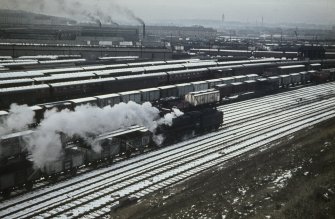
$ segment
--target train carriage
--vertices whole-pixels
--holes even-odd
[[[135,67],[137,68],[133,68],[115,69],[108,69],[100,71],[96,71],[95,74],[99,77],[103,78],[112,77],[117,77],[124,76],[135,75],[144,74],[145,70],[144,68],[140,67]]]
[[[301,82],[302,84],[306,84],[306,83],[310,82],[311,78],[311,73],[306,71],[305,72],[301,72],[299,73],[301,77]]]
[[[173,97],[178,97],[178,90],[176,86],[174,85],[170,85],[166,86],[158,87],[158,88],[160,92],[160,98],[163,99]]]
[[[127,76],[117,77],[117,83],[115,83],[114,88],[113,86],[112,92],[121,92],[129,90],[131,87],[131,90],[136,90],[155,87],[166,85],[168,80],[168,77],[166,73],[154,73],[156,74],[135,75],[131,76]]]
[[[290,74],[289,74],[291,78],[291,84],[293,85],[297,85],[301,83],[301,74],[299,73],[292,73]]]
[[[268,77],[268,81],[272,83],[274,87],[274,89],[278,89],[278,88],[282,87],[282,85],[281,78],[278,76],[271,76],[273,77]]]
[[[247,87],[245,83],[241,82],[235,82],[231,84],[232,86],[232,95],[239,95],[245,93],[247,91]]]
[[[10,88],[4,88],[0,89],[0,108],[4,109],[9,108],[9,107],[12,103],[23,104],[34,105],[41,102],[45,102],[49,100],[50,100],[50,87],[47,85],[35,85],[31,86],[16,87]]]
[[[0,89],[3,88],[17,87],[24,86],[30,86],[35,84],[35,81],[33,79],[27,78],[22,78],[24,79],[20,79],[4,80],[0,81]]]
[[[234,82],[242,82],[248,80],[248,77],[244,75],[240,75],[232,77],[234,78]]]
[[[279,77],[281,81],[281,86],[284,88],[286,88],[290,86],[291,82],[291,76],[289,75],[280,75]]]
[[[191,82],[191,83],[193,86],[193,90],[196,91],[200,91],[209,89],[208,82],[206,81],[199,81],[195,82]]]
[[[25,142],[27,137],[31,136],[34,132],[30,130],[26,130],[28,131],[25,131],[4,135],[0,137],[0,162],[1,164],[5,164],[9,161],[18,158],[23,158],[27,155],[27,151],[25,146],[26,142]]]
[[[216,78],[229,77],[234,75],[234,73],[233,69],[229,66],[220,66],[218,67],[212,67],[208,68],[210,76],[213,78]]]
[[[246,86],[246,90],[244,91],[248,92],[252,92],[256,91],[257,85],[257,84],[256,80],[248,80],[244,82],[245,86]]]
[[[209,70],[206,68],[202,68],[200,69],[195,69],[176,71],[171,71],[167,72],[168,76],[168,80],[170,84],[182,83],[189,82],[206,79],[206,78],[210,77]]]
[[[50,84],[51,88],[52,98],[54,100],[60,100],[72,98],[81,97],[86,95],[88,96],[92,96],[96,94],[103,94],[108,92],[112,92],[115,90],[116,84],[116,79],[114,78],[110,78],[106,79],[96,79],[68,82]]]
[[[115,94],[109,94],[97,96],[94,96],[97,98],[98,106],[101,108],[108,106],[113,106],[120,103],[121,101],[121,99],[120,94],[119,94],[113,93]]]
[[[211,89],[215,87],[216,85],[221,84],[223,83],[221,79],[212,79],[210,80],[206,80],[206,81],[208,84],[208,88]]]
[[[126,91],[128,92],[123,92],[119,93],[121,98],[121,101],[124,103],[129,103],[127,102],[132,101],[139,104],[141,103],[141,92],[139,91]]]
[[[178,92],[178,97],[183,97],[187,94],[194,91],[193,89],[193,85],[190,83],[185,83],[183,84],[178,84],[176,85]]]
[[[160,90],[157,88],[147,88],[149,89],[144,89],[140,90],[141,96],[142,103],[143,102],[155,102],[159,100],[160,98]]]
[[[61,174],[66,173],[70,173],[74,174],[80,166],[84,165],[84,155],[79,149],[75,147],[73,148],[66,148],[65,147],[64,152],[60,158],[56,160],[48,162],[41,170],[43,175],[46,177],[52,177],[52,178],[56,177]]]
[[[98,105],[98,101],[97,98],[93,97],[87,97],[85,98],[81,98],[69,100],[68,102],[70,102],[72,106],[70,107],[73,109],[75,109],[75,107],[86,105],[92,106],[96,106]]]
[[[221,78],[222,82],[222,83],[226,84],[230,84],[235,82],[235,78],[233,77],[227,77],[225,78]]]
[[[9,113],[6,111],[0,111],[0,124],[2,124],[7,120]]]
[[[28,190],[32,189],[34,181],[41,177],[40,176],[33,167],[33,162],[26,160],[22,160],[22,161],[5,165],[1,166],[0,167],[0,191],[5,198],[9,197],[12,190],[15,188],[25,187]]]
[[[281,66],[277,67],[276,71],[278,75],[286,75],[292,73],[296,73],[300,72],[305,71],[307,70],[305,65],[289,65],[285,66]]]
[[[226,98],[230,96],[231,96],[232,92],[232,85],[230,84],[218,84],[220,85],[216,85],[215,88],[217,90],[221,93],[220,94],[221,99]]]

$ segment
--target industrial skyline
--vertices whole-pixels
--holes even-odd
[[[223,13],[225,16],[225,21],[236,21],[249,23],[262,22],[262,16],[264,19],[264,23],[304,23],[315,24],[334,25],[335,15],[333,12],[335,9],[335,0],[283,0],[279,1],[275,0],[237,0],[233,1],[227,0],[210,0],[206,1],[198,0],[185,0],[181,1],[173,0],[168,1],[162,0],[148,1],[150,0],[98,0],[94,1],[84,0],[69,0],[65,1],[59,0],[29,0],[22,2],[15,0],[1,0],[0,8],[5,9],[13,9],[24,10],[52,15],[61,16],[83,20],[88,17],[95,17],[99,16],[107,19],[112,19],[119,22],[131,22],[136,23],[136,19],[131,19],[132,15],[142,19],[146,22],[162,22],[187,19],[208,20],[216,20],[220,21]]]

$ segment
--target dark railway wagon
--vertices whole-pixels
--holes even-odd
[[[112,88],[112,92],[120,92],[132,90],[136,90],[155,87],[161,86],[167,84],[168,80],[168,75],[165,73],[157,73],[155,74],[147,74],[143,75],[125,76],[115,78],[118,80],[114,84]]]
[[[36,85],[32,86],[26,86],[22,87],[6,88],[0,89],[0,107],[3,108],[9,108],[9,107],[12,103],[23,104],[34,105],[38,103],[50,101],[50,86],[48,85]]]
[[[170,84],[182,83],[200,80],[202,80],[210,77],[209,70],[206,68],[202,68],[198,69],[194,69],[177,71],[171,71],[167,72],[168,76],[168,80]]]

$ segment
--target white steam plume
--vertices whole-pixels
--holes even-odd
[[[9,114],[1,121],[0,122],[0,135],[2,135],[14,132],[21,131],[27,128],[30,123],[31,125],[34,121],[35,112],[26,105],[22,105],[12,104],[10,107]]]
[[[172,118],[180,115],[180,111],[174,112],[172,116],[167,116],[163,119],[160,119],[159,114],[159,110],[151,105],[151,103],[143,103],[142,105],[132,102],[126,103],[121,103],[112,107],[108,106],[104,108],[100,108],[87,105],[76,107],[74,111],[65,110],[58,112],[52,110],[45,113],[45,118],[32,136],[27,139],[28,149],[31,153],[36,166],[38,167],[42,167],[47,163],[57,160],[61,156],[62,150],[62,144],[59,133],[64,133],[68,136],[79,136],[89,141],[92,135],[98,136],[97,135],[116,130],[129,127],[133,125],[140,125],[146,127],[153,133],[159,123],[170,124],[172,123]],[[93,145],[93,149],[98,151],[100,148]]]

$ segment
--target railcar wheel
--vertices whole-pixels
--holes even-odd
[[[27,191],[31,191],[33,187],[33,182],[30,181],[25,184],[25,188]]]
[[[11,189],[6,189],[2,191],[2,194],[5,199],[8,199],[10,197],[11,193]]]
[[[108,161],[109,164],[112,164],[114,160],[114,156],[113,156],[109,158]]]
[[[56,183],[58,179],[59,176],[57,175],[52,175],[50,178],[50,179],[52,183]]]
[[[77,173],[77,169],[75,168],[73,168],[70,173],[71,173],[71,176],[75,176]]]
[[[127,150],[125,155],[126,155],[127,158],[131,158],[130,157],[132,153],[132,151],[131,150]]]

